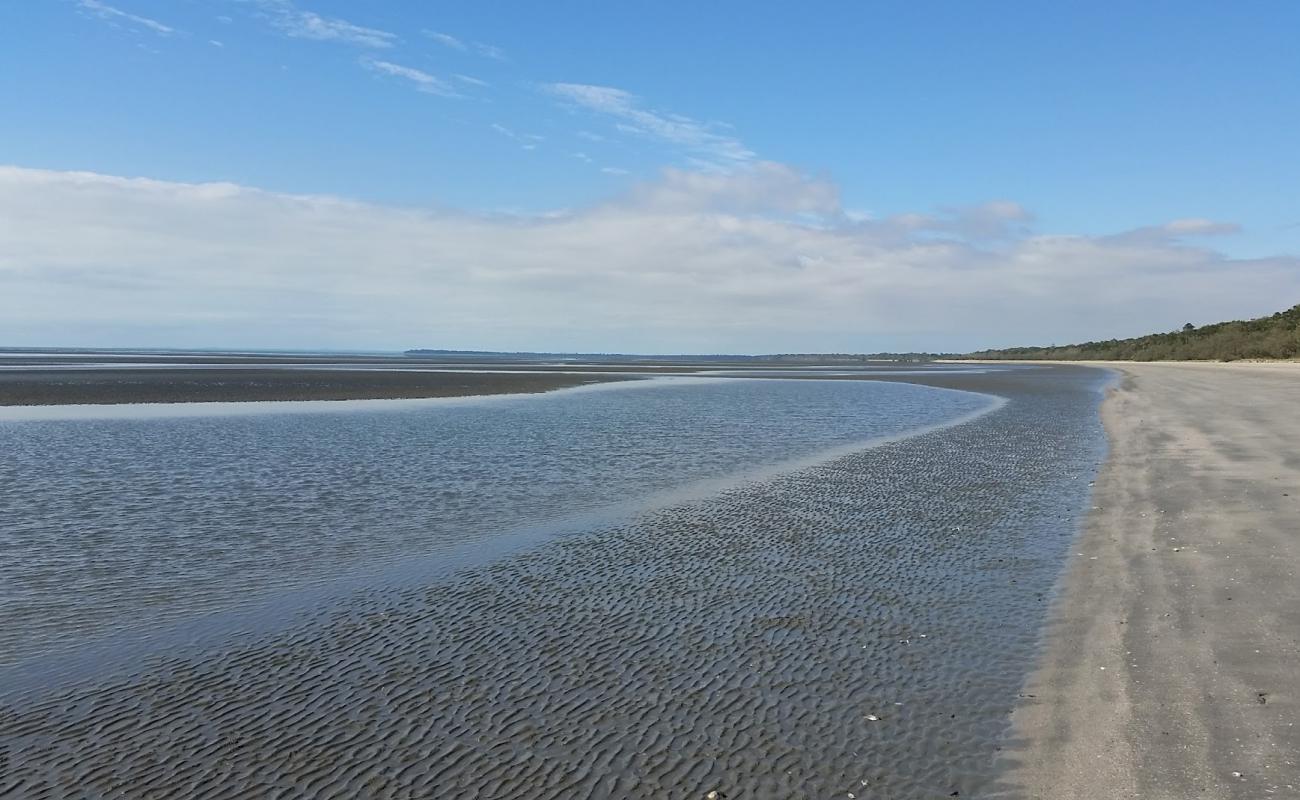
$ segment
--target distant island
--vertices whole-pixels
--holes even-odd
[[[1300,358],[1300,304],[1267,317],[1214,323],[1198,327],[1188,323],[1179,330],[1126,339],[1115,339],[1060,346],[1028,347],[983,350],[956,357],[967,359],[1020,360],[1111,360],[1128,361],[1282,359]]]

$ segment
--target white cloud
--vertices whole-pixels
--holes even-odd
[[[989,345],[1061,342],[1135,334],[1181,325],[1272,312],[1300,294],[1300,258],[1231,259],[1206,248],[1142,237],[1097,237],[1017,233],[995,240],[958,234],[962,211],[871,220],[850,219],[837,210],[833,187],[778,165],[759,165],[749,174],[699,176],[678,171],[591,208],[530,217],[477,215],[379,206],[336,198],[277,194],[229,184],[189,184],[7,167],[0,174],[0,341],[12,344],[400,347],[427,346],[635,351],[869,351],[881,349],[968,349]]]
[[[811,179],[788,166],[770,162],[758,162],[728,173],[698,172],[669,168],[664,170],[660,179],[634,188],[629,200],[636,205],[648,208],[665,208],[681,211],[703,211],[714,210],[740,214],[777,214],[788,215],[809,214],[825,216],[836,216],[840,209],[838,188],[828,181]]]
[[[536,149],[537,143],[545,140],[545,137],[535,134],[518,132],[499,123],[491,123],[490,128],[496,132],[520,144],[523,149],[530,151]]]
[[[549,93],[585,109],[610,117],[615,120],[615,128],[623,132],[659,140],[681,148],[712,167],[729,168],[752,161],[756,154],[733,136],[719,131],[720,125],[703,123],[682,115],[645,109],[636,96],[624,90],[611,87],[569,83],[552,83],[542,87]]]
[[[365,57],[359,60],[363,66],[372,71],[387,75],[401,78],[412,82],[418,91],[446,97],[456,97],[460,96],[447,82],[433,75],[418,69],[386,61]]]
[[[504,61],[508,60],[504,50],[496,46],[480,42],[474,42],[473,45],[476,52],[485,57],[500,61]]]
[[[618,176],[622,176],[630,174],[628,170],[621,168],[609,166],[603,166],[600,171],[606,174]]]
[[[1240,232],[1240,226],[1230,223],[1224,223],[1198,218],[1174,220],[1161,225],[1142,227],[1120,235],[1132,239],[1148,239],[1166,241],[1175,241],[1188,237],[1232,235]]]
[[[1196,218],[1174,220],[1168,223],[1164,227],[1167,232],[1175,236],[1206,235],[1221,235],[1232,234],[1240,232],[1240,226],[1230,223],[1221,223],[1206,219]]]
[[[912,234],[937,239],[951,238],[985,242],[1027,235],[1034,216],[1014,201],[996,200],[972,206],[946,208],[936,214],[922,213],[907,213],[896,215],[889,220],[891,224]],[[845,216],[858,221],[868,221],[872,218],[859,212],[846,212]]]
[[[504,61],[508,59],[501,48],[478,41],[467,42],[448,33],[426,29],[420,32],[425,36],[445,47],[462,52],[472,52],[491,59]]]
[[[468,46],[461,40],[449,34],[430,30],[426,30],[421,32],[427,37],[445,46],[462,52],[468,50]]]
[[[259,0],[259,4],[273,25],[289,37],[322,41],[330,41],[364,47],[382,49],[391,47],[397,42],[398,36],[390,32],[358,25],[342,19],[324,17],[316,13],[299,9],[289,0]]]
[[[474,77],[457,73],[452,76],[457,80],[468,85],[479,87],[485,87],[490,85],[488,82]]]
[[[1157,245],[1173,248],[1190,246],[1186,240],[1194,238],[1205,237],[1226,236],[1239,233],[1241,229],[1239,225],[1196,218],[1190,219],[1179,219],[1156,225],[1145,226],[1103,237],[1102,240],[1118,245]]]
[[[175,29],[156,20],[126,12],[97,0],[79,0],[78,4],[81,9],[102,19],[115,23],[119,22],[147,29],[161,36],[169,36],[175,33]]]

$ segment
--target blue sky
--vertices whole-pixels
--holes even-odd
[[[863,318],[806,336],[797,316],[765,330],[750,309],[682,336],[681,319],[634,308],[638,328],[526,325],[459,332],[455,346],[637,348],[835,349],[963,346],[1134,333],[1176,319],[1269,311],[1296,301],[1288,282],[1300,249],[1300,47],[1300,6],[1293,3],[430,3],[317,0],[49,0],[0,6],[0,163],[46,177],[45,187],[76,171],[187,186],[217,182],[279,197],[327,196],[397,215],[411,209],[480,220],[518,217],[521,225],[578,213],[573,235],[600,237],[611,207],[682,211],[759,226],[775,245],[805,234],[891,220],[912,232],[906,249],[814,244],[837,251],[844,271],[815,279],[820,292],[850,283],[863,293]],[[873,298],[903,296],[896,276],[917,273],[934,239],[961,243],[971,264],[1024,259],[1054,236],[1110,247],[1116,235],[1160,229],[1160,253],[1125,257],[1136,290],[1125,298],[1061,296],[1070,324],[1033,313],[981,332],[957,312],[950,328],[930,305],[925,324],[869,317]],[[116,344],[135,338],[217,344],[258,333],[270,345],[404,346],[422,333],[415,319],[388,331],[330,317],[325,303],[296,334],[259,325],[157,323],[140,317],[84,327],[33,312],[1,333],[17,344],[73,336]],[[126,253],[105,264],[60,252],[51,243],[11,242],[11,262],[24,253],[22,291],[48,298],[71,267],[117,281],[147,258]],[[1143,320],[1132,312],[1164,294],[1151,283],[1191,249],[1198,253],[1195,288]],[[731,263],[716,241],[680,241],[693,280],[717,287],[716,263]],[[389,253],[381,260],[421,292],[448,283],[436,269],[468,269],[431,249],[425,275]],[[85,219],[45,220],[58,242],[115,224],[106,211],[87,209]],[[203,230],[176,246],[175,265],[213,257],[213,230]],[[491,278],[508,293],[552,268],[519,262],[517,273]],[[914,303],[925,306],[938,277],[919,277],[910,284]],[[895,282],[857,283],[857,267],[889,271]],[[1005,230],[972,234],[971,219],[990,213]],[[574,296],[550,308],[552,320],[594,301]],[[560,244],[603,263],[605,251],[566,240]],[[1257,276],[1222,295],[1206,272],[1231,285],[1243,273]],[[186,295],[199,320],[223,313]],[[815,292],[802,300],[809,320],[821,317]],[[811,283],[769,288],[794,298]],[[713,299],[744,307],[744,291]],[[990,274],[989,281],[1024,279],[1021,273]],[[36,263],[55,279],[39,288]],[[584,276],[567,272],[555,279],[588,284]],[[497,297],[483,313],[507,311]],[[829,255],[792,254],[822,264]]]

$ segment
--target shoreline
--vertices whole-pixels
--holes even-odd
[[[1294,669],[1300,658],[1300,540],[1296,522],[1300,507],[1300,415],[1293,413],[1300,386],[1294,363],[1107,363],[1122,374],[1101,407],[1111,449],[1096,482],[1091,506],[1058,586],[1039,662],[1012,717],[1014,733],[1004,756],[1013,796],[1032,798],[1223,798],[1300,795],[1300,727],[1296,726],[1297,684]]]

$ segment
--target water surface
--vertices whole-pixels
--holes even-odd
[[[942,423],[992,407],[988,396],[907,385],[841,381],[719,380],[680,378],[600,386],[541,395],[476,399],[246,404],[193,404],[50,408],[56,419],[0,422],[0,585],[5,603],[0,631],[0,665],[250,602],[292,589],[396,562],[419,562],[435,570],[442,554],[494,553],[492,540],[523,530],[589,527],[585,514],[638,511],[676,489],[718,486],[831,450]]]
[[[1068,551],[1104,442],[1096,411],[1102,372],[1072,367],[971,375],[961,381],[1008,398],[985,413],[864,449],[836,443],[945,415],[934,409],[988,401],[978,396],[844,382],[665,383],[661,390],[585,390],[533,403],[442,406],[467,425],[480,412],[521,423],[479,454],[480,437],[425,433],[427,412],[397,412],[359,428],[352,414],[228,419],[116,422],[90,437],[101,454],[122,450],[188,466],[215,451],[226,470],[197,473],[232,492],[223,506],[233,518],[293,520],[272,501],[298,489],[289,477],[330,469],[375,484],[395,474],[363,453],[461,452],[456,463],[486,461],[505,473],[476,471],[439,483],[417,469],[386,506],[322,489],[313,503],[290,504],[296,514],[323,507],[316,530],[361,514],[370,526],[321,535],[264,533],[276,568],[253,560],[244,569],[264,587],[320,562],[355,566],[385,548],[404,563],[493,546],[504,534],[424,522],[411,540],[395,536],[412,508],[435,509],[471,522],[490,510],[506,521],[520,516],[442,498],[438,485],[515,491],[520,504],[572,519],[575,498],[602,508],[622,501],[624,470],[662,486],[706,485],[705,492],[577,531],[431,581],[367,584],[283,626],[209,647],[162,650],[116,671],[102,670],[77,683],[0,700],[0,743],[11,758],[7,789],[24,796],[355,797],[687,798],[892,797],[985,797],[996,789],[995,754],[1035,648],[1053,583]],[[164,491],[164,482],[136,492],[140,471],[105,488],[104,497],[145,522],[161,511],[129,505]],[[201,579],[203,562],[164,551],[165,533],[135,555]],[[223,564],[245,551],[237,538],[205,560]],[[183,432],[205,447],[166,459]],[[247,460],[260,436],[280,455]],[[237,508],[239,497],[258,499],[263,515]],[[175,586],[180,603],[203,592]],[[176,496],[207,498],[198,484]]]

